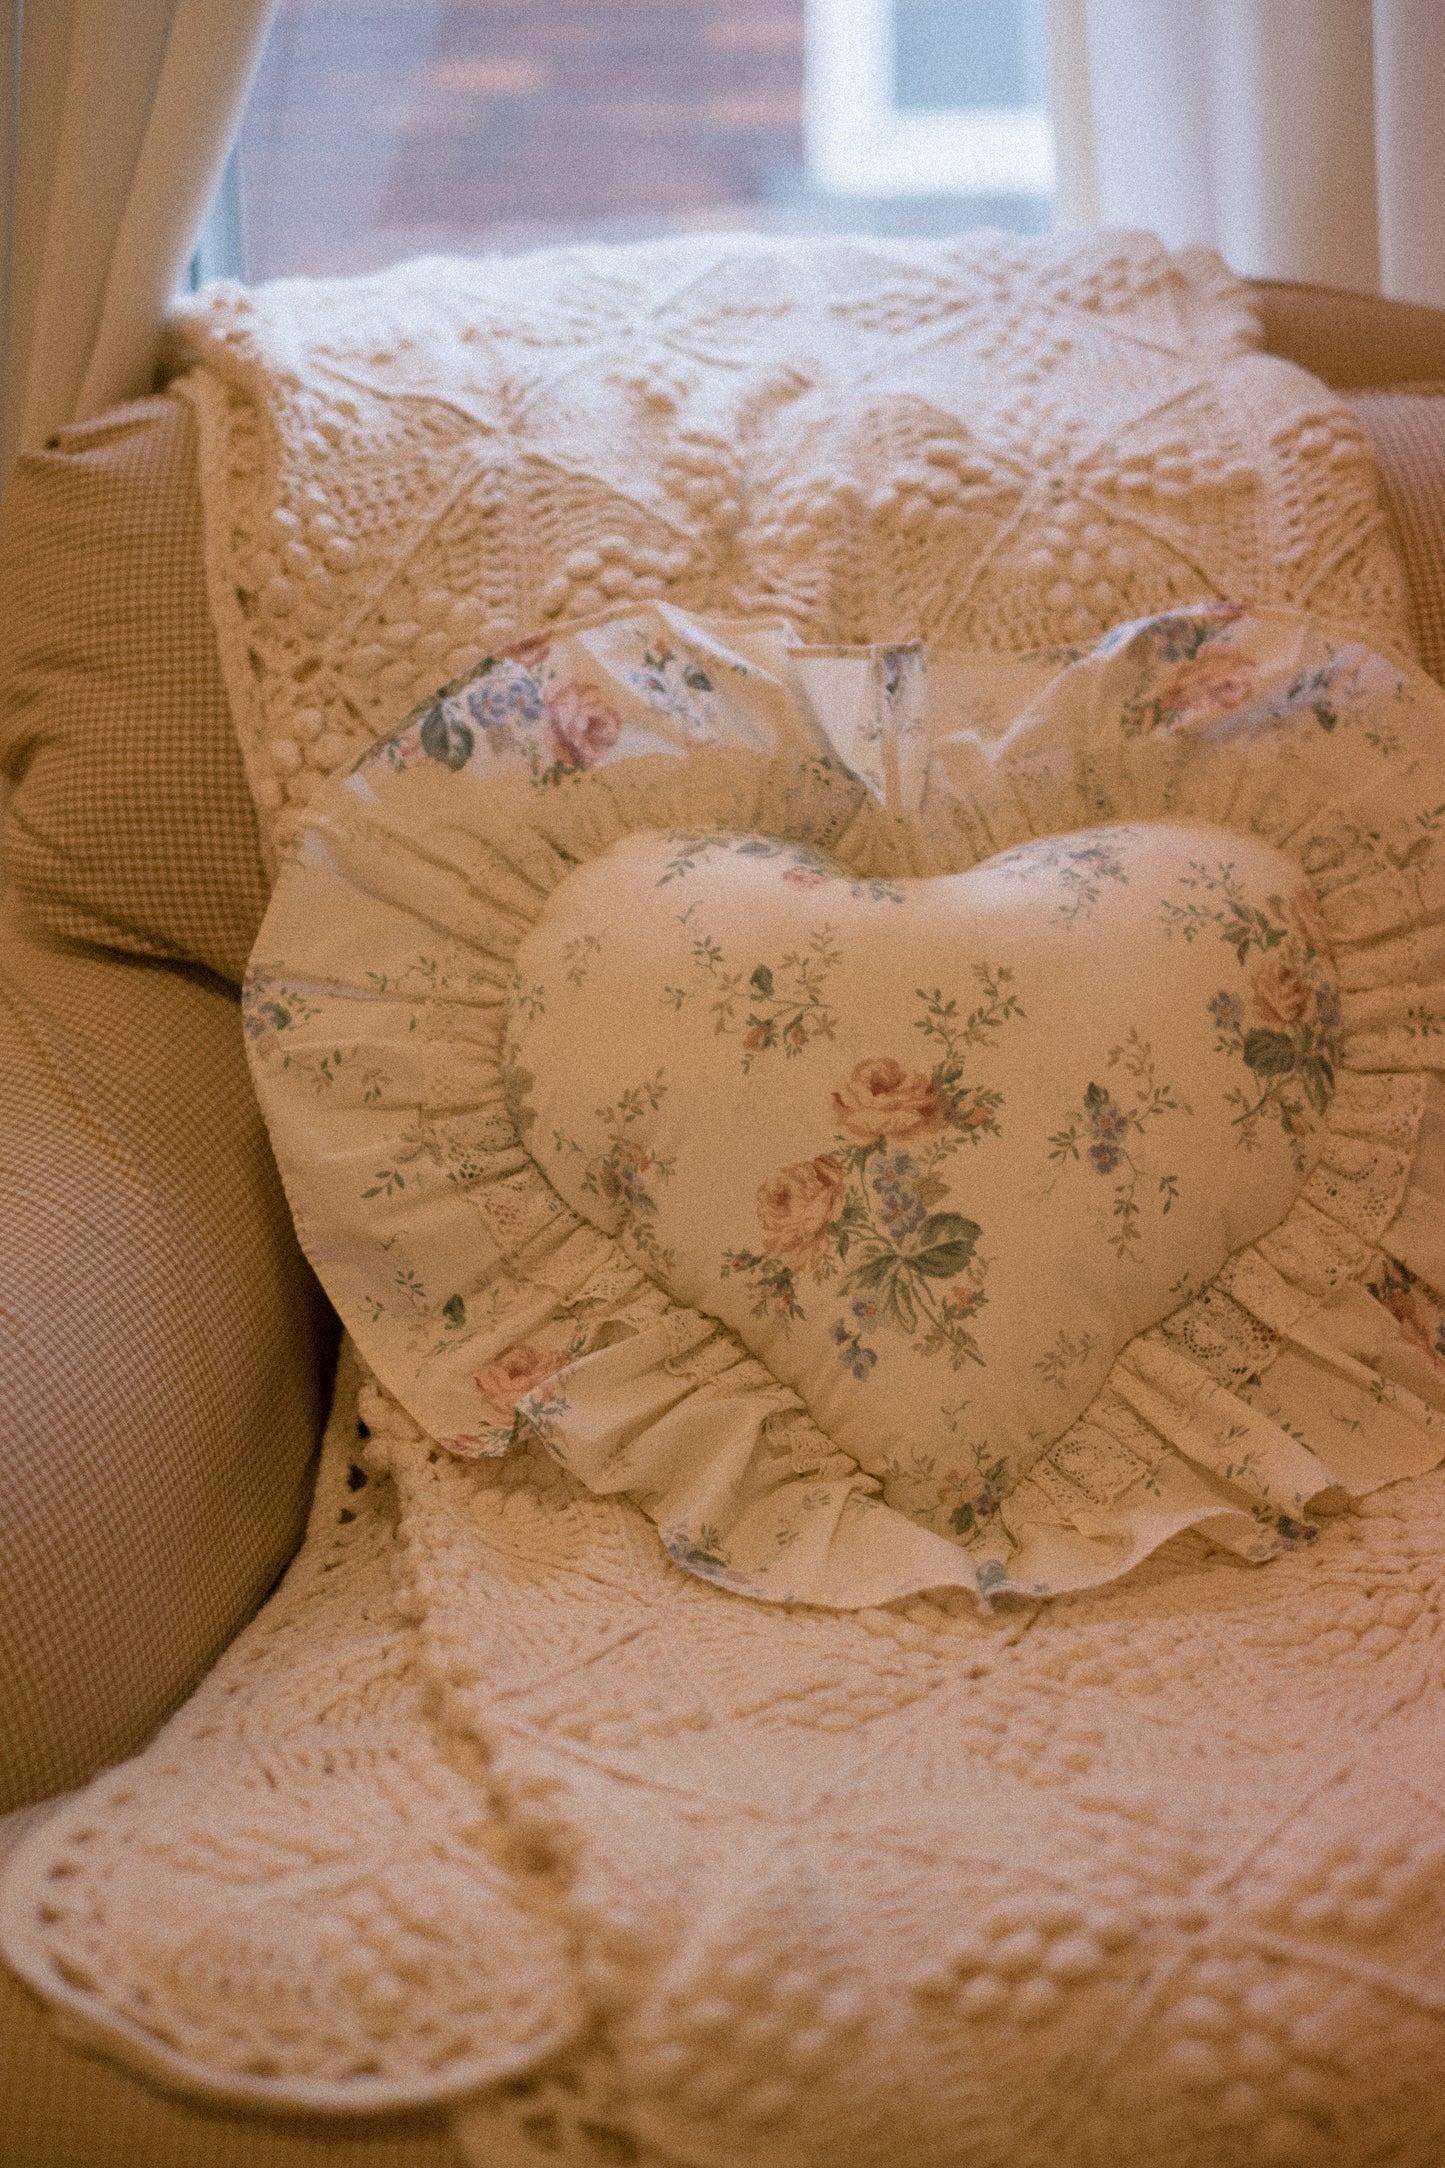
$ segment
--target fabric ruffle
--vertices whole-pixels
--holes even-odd
[[[751,1596],[837,1607],[871,1606],[933,1587],[1046,1595],[1112,1580],[1185,1526],[1255,1560],[1313,1540],[1313,1515],[1438,1460],[1445,1447],[1445,1314],[1430,1289],[1445,1282],[1442,1054],[1445,1042],[1445,716],[1438,687],[1294,614],[1207,606],[1125,626],[1089,651],[929,666],[918,648],[809,650],[784,626],[696,620],[661,605],[613,615],[491,661],[417,711],[317,800],[281,878],[252,965],[245,1003],[254,1074],[304,1244],[374,1374],[441,1446],[462,1457],[504,1453],[527,1429],[585,1486],[634,1497],[681,1566]],[[949,1541],[894,1510],[788,1390],[715,1319],[677,1305],[622,1248],[567,1207],[532,1160],[507,1103],[501,1055],[518,942],[570,871],[635,831],[761,833],[822,851],[861,879],[952,873],[1041,835],[1149,820],[1197,820],[1262,838],[1293,859],[1313,886],[1339,974],[1345,1048],[1321,1159],[1282,1222],[1119,1355],[1101,1392],[963,1542]]]

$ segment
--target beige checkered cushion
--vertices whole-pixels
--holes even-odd
[[[1425,669],[1445,684],[1445,385],[1445,381],[1427,385],[1359,391],[1349,399],[1374,442],[1380,459],[1392,529],[1406,570],[1407,600],[1412,628]]]
[[[56,448],[22,457],[0,510],[0,768],[15,779],[3,846],[7,873],[48,928],[132,953],[181,958],[239,980],[266,901],[253,810],[233,732],[207,613],[191,419],[184,402],[163,397],[140,401],[63,434]]]
[[[1292,282],[1260,281],[1253,285],[1268,346],[1344,391],[1377,448],[1393,535],[1405,566],[1411,624],[1425,669],[1445,684],[1445,310]]]
[[[316,1295],[297,1248],[247,1080],[233,995],[266,898],[254,820],[207,621],[189,410],[162,397],[123,408],[21,462],[0,514],[0,763],[14,781],[5,837],[9,887],[0,932],[0,1655],[0,1809],[74,1782],[135,1747],[191,1686],[263,1596],[299,1538],[320,1411]]]
[[[236,998],[212,979],[139,959],[124,961],[21,930],[15,893],[0,908],[0,1670],[0,1810],[74,1783],[137,1746],[201,1676],[282,1570],[301,1533],[321,1412],[318,1300],[296,1244],[247,1076]]]

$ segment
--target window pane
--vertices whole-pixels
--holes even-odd
[[[424,251],[471,252],[588,238],[630,238],[700,227],[752,227],[776,231],[949,231],[985,220],[1035,226],[1047,222],[1047,196],[1018,198],[931,170],[925,186],[861,171],[841,194],[810,171],[805,146],[804,0],[280,0],[241,130],[237,162],[246,277],[368,270]],[[1041,97],[1040,0],[815,0],[809,16],[841,50],[896,34],[899,85],[920,111],[900,125],[934,125],[923,109]],[[894,126],[885,66],[873,91],[867,128],[882,142]]]
[[[1043,105],[1047,97],[1043,0],[894,0],[895,104],[903,110]]]

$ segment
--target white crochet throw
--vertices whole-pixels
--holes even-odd
[[[444,1454],[347,1348],[308,1542],[280,1591],[155,1744],[54,1816],[19,1850],[0,1896],[5,1956],[84,2036],[168,2083],[220,2101],[350,2111],[451,2100],[459,2144],[480,2166],[636,2161],[648,2168],[1371,2168],[1436,2168],[1445,2155],[1445,1711],[1437,1681],[1445,1567],[1445,1476],[1436,1468],[1363,1496],[1304,1546],[1260,1567],[1179,1534],[1113,1584],[983,1615],[966,1592],[841,1611],[753,1602],[678,1568],[635,1503],[585,1487],[532,1441],[490,1460]],[[1400,662],[1403,746],[1445,709],[1413,668],[1368,446],[1339,400],[1261,351],[1245,292],[1213,261],[1129,235],[1031,243],[986,236],[943,247],[707,241],[489,265],[427,264],[348,284],[212,291],[185,320],[201,439],[212,601],[241,742],[279,864],[321,789],[430,691],[502,645],[622,602],[788,620],[809,643],[909,640],[999,654],[1092,640],[1118,620],[1215,598],[1310,611]],[[1431,1071],[1445,1026],[1429,992],[1445,965],[1434,803],[1417,833],[1350,845],[1395,854],[1356,915],[1347,1002],[1379,1005],[1381,1042],[1417,1085],[1397,1148],[1388,1312],[1423,1376],[1438,1362],[1439,1209],[1405,1208],[1444,1189]],[[1396,1389],[1368,1349],[1327,1357],[1350,1393],[1388,1402]]]

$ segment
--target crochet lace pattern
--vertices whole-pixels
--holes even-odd
[[[282,1590],[150,1750],[62,1809],[19,1850],[0,1901],[4,1953],[87,2037],[170,2082],[223,2099],[361,2109],[462,2096],[457,2140],[478,2163],[629,2160],[691,2168],[1008,2168],[1434,2166],[1445,2154],[1445,1720],[1437,1688],[1445,1573],[1445,1475],[1380,1490],[1264,1571],[1177,1537],[1117,1586],[980,1617],[970,1599],[775,1613],[680,1571],[630,1502],[584,1491],[534,1447],[471,1464],[444,1455],[374,1382],[361,1387],[347,1358],[307,1545]],[[214,604],[247,760],[280,851],[316,786],[433,685],[542,621],[656,590],[694,610],[766,607],[817,640],[921,633],[1000,649],[1092,635],[1112,619],[1213,593],[1310,607],[1401,653],[1400,587],[1358,431],[1320,386],[1257,353],[1240,290],[1209,262],[1110,236],[1078,243],[796,249],[731,241],[495,266],[427,266],[352,285],[213,296],[193,321]]]
[[[320,783],[433,689],[511,641],[617,604],[661,598],[691,612],[783,618],[809,643],[926,640],[931,649],[1012,653],[1094,638],[1119,621],[1213,596],[1304,608],[1388,653],[1410,653],[1400,567],[1387,536],[1369,439],[1344,403],[1293,365],[1263,354],[1247,291],[1202,249],[1171,256],[1142,234],[1031,241],[985,233],[954,244],[790,243],[735,236],[475,263],[425,261],[362,280],[214,288],[175,328],[176,359],[202,363],[180,386],[197,408],[206,472],[210,593],[236,722],[268,830],[282,846]]]

